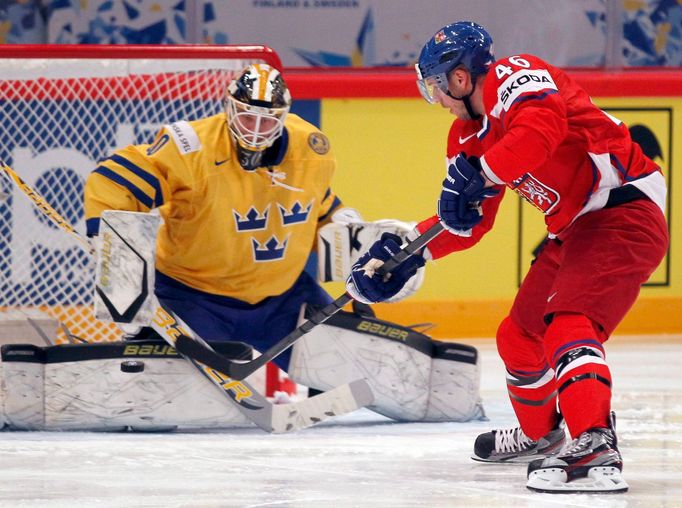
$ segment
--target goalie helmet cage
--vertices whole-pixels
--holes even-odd
[[[230,80],[249,63],[267,63],[281,70],[280,58],[267,46],[149,45],[0,45],[0,114],[3,122],[0,137],[0,158],[15,170],[26,183],[40,194],[81,233],[85,235],[85,227],[82,192],[87,175],[114,150],[132,143],[150,143],[162,125],[181,120],[193,120],[221,112],[223,95]],[[95,261],[73,239],[50,223],[27,197],[6,177],[0,180],[0,311],[0,327],[3,315],[46,313],[62,323],[70,333],[89,342],[120,339],[118,326],[95,320],[92,307]],[[66,342],[65,328],[59,327],[57,342]]]

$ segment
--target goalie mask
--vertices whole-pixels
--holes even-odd
[[[229,131],[236,144],[239,163],[246,171],[253,171],[261,166],[265,150],[281,137],[284,126],[284,121],[291,105],[291,95],[279,71],[267,64],[251,64],[238,77],[229,84],[225,100],[225,107]]]

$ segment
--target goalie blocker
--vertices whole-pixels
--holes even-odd
[[[456,343],[436,341],[414,329],[377,319],[367,306],[354,305],[354,313],[340,311],[302,337],[294,344],[288,374],[294,382],[319,390],[328,390],[341,383],[364,378],[371,387],[375,400],[369,409],[397,421],[443,421],[464,422],[485,417],[479,393],[480,379],[480,365],[475,347]]]
[[[414,229],[416,223],[410,223],[392,219],[384,219],[365,223],[356,210],[346,207],[335,213],[332,217],[332,221],[318,230],[318,279],[322,282],[345,281],[349,274],[353,265],[363,253],[367,251],[371,245],[381,238],[383,233],[395,234],[405,240]],[[423,281],[423,270],[419,270],[417,277],[410,281],[411,292],[416,291],[421,285]],[[427,260],[430,256],[427,250],[425,254]]]

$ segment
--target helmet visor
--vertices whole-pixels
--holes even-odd
[[[269,108],[247,104],[228,96],[227,101],[228,125],[231,132],[241,146],[252,149],[261,150],[270,146],[281,136],[284,125],[284,120],[290,108]]]
[[[419,90],[422,96],[428,103],[433,104],[438,103],[438,96],[447,92],[447,79],[445,74],[439,74],[427,77],[428,78],[422,78],[421,72],[417,63],[416,68],[418,78],[416,82]]]

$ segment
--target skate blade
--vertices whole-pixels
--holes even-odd
[[[626,492],[629,487],[623,478],[620,471],[614,467],[594,467],[589,470],[587,477],[578,479],[568,482],[566,472],[560,468],[546,468],[533,471],[530,475],[526,486],[531,490],[547,493],[579,493],[583,492],[602,493],[619,493]]]
[[[490,463],[499,464],[526,464],[534,460],[538,459],[542,459],[548,457],[545,455],[537,455],[525,456],[503,459],[498,458],[494,459],[490,459],[479,457],[475,455],[470,455],[471,459],[478,462]]]

